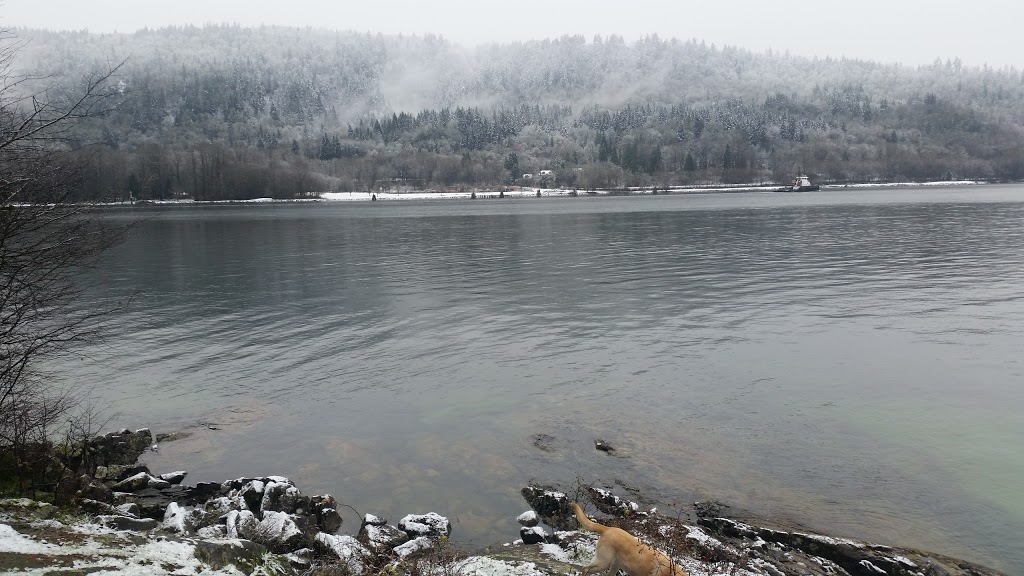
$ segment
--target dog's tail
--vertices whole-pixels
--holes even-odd
[[[604,533],[608,528],[608,527],[592,521],[585,515],[581,507],[575,502],[571,502],[577,519],[584,529],[599,533]]]

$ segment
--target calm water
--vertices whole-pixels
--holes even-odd
[[[929,549],[1024,573],[1024,284],[1024,186],[972,188],[641,197],[202,207],[126,211],[117,218],[146,218],[133,238],[105,261],[96,298],[137,294],[119,320],[120,331],[60,368],[71,382],[96,386],[119,414],[111,425],[194,432],[147,457],[155,471],[187,469],[190,482],[260,474],[287,474],[307,493],[328,491],[359,510],[389,516],[433,510],[451,516],[459,539],[481,545],[517,538],[514,516],[526,508],[517,491],[530,480],[570,485],[576,478],[640,491],[663,510],[686,509],[694,499],[711,498],[836,534]],[[596,437],[619,447],[619,458],[594,450]]]

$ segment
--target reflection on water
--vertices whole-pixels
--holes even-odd
[[[1020,570],[1024,547],[1016,537],[1024,526],[1018,479],[1024,476],[1024,391],[1019,351],[1024,348],[1024,188],[989,187],[968,189],[774,195],[762,194],[421,203],[180,208],[147,211],[138,234],[106,261],[97,297],[140,293],[123,316],[123,331],[60,368],[78,383],[100,385],[121,413],[118,423],[167,431],[215,421],[222,428],[165,444],[149,459],[156,469],[188,468],[191,482],[270,473],[292,476],[306,492],[328,491],[363,512],[393,515],[432,510],[451,515],[459,538],[483,544],[515,538],[514,516],[525,507],[517,492],[527,480],[570,483],[576,478],[637,488],[661,507],[685,509],[694,498],[717,498],[746,509],[846,535],[926,548]],[[614,459],[592,449],[595,437],[611,441],[625,457]],[[548,452],[533,445],[537,433],[551,436]]]

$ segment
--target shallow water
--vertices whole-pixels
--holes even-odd
[[[194,432],[146,457],[158,470],[187,469],[192,482],[262,474],[287,474],[307,493],[327,491],[361,511],[390,516],[432,510],[451,516],[458,539],[482,545],[516,538],[515,515],[526,508],[517,491],[530,480],[568,485],[577,479],[639,490],[662,510],[686,510],[693,499],[710,498],[835,534],[924,548],[1024,573],[1024,495],[1024,365],[1024,186],[980,186],[961,188],[510,200],[183,207],[124,211],[115,218],[144,220],[131,240],[110,254],[97,273],[94,298],[136,296],[118,318],[119,332],[58,367],[70,382],[96,386],[119,414],[112,425]],[[616,445],[618,458],[594,450],[597,437]]]

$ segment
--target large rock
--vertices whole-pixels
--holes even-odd
[[[132,432],[126,429],[96,437],[88,443],[87,449],[90,453],[93,462],[101,466],[122,465],[134,465],[146,449],[153,444],[153,437],[150,430],[145,428]]]
[[[124,503],[126,504],[121,504],[115,507],[118,513],[124,515],[132,517],[141,517],[141,513],[140,509],[137,504],[133,503]]]
[[[291,480],[286,477],[273,475],[275,476],[251,477],[241,477],[234,479],[224,481],[221,485],[225,493],[231,490],[240,490],[246,485],[255,481],[259,481],[264,484],[268,484],[272,482],[286,484],[294,486],[295,485]]]
[[[300,573],[309,573],[309,571],[315,558],[315,552],[310,548],[303,548],[287,554],[286,553],[285,557],[291,567],[300,571]]]
[[[52,504],[40,502],[25,498],[11,498],[9,499],[0,499],[0,512],[7,512],[22,517],[28,516],[40,519],[49,519],[57,513],[58,508]]]
[[[224,490],[222,485],[218,483],[208,482],[199,482],[191,487],[185,487],[188,492],[191,504],[197,505],[203,503],[209,498],[219,496],[227,493],[227,490]]]
[[[252,574],[260,564],[263,558],[267,553],[267,548],[259,544],[246,540],[231,540],[227,541],[196,541],[195,546],[195,557],[214,570],[220,570],[228,566],[233,566],[244,574]]]
[[[539,518],[535,511],[530,510],[525,512],[524,512],[517,517],[517,522],[519,522],[522,526],[529,527],[537,526],[539,522]]]
[[[237,538],[250,539],[252,538],[259,523],[252,512],[247,510],[232,511],[227,514],[225,519],[226,535],[229,538]]]
[[[290,552],[305,547],[309,539],[307,533],[310,527],[305,518],[293,516],[284,512],[272,511],[263,511],[263,518],[256,528],[256,533],[260,542],[265,544],[276,552]]]
[[[411,514],[404,517],[398,522],[398,528],[406,533],[412,538],[423,536],[436,538],[449,536],[451,531],[451,525],[448,519],[434,512],[417,515]]]
[[[426,536],[422,536],[410,540],[403,544],[394,548],[394,552],[403,559],[423,553],[432,549],[436,541]]]
[[[331,533],[335,533],[341,526],[343,521],[341,515],[338,510],[338,504],[332,495],[314,495],[310,500],[310,505],[312,509],[312,513],[316,519],[317,525],[322,532]]]
[[[160,525],[160,529],[185,535],[194,533],[198,525],[201,518],[201,512],[197,510],[184,507],[172,501],[167,508],[163,520]]]
[[[245,501],[248,509],[258,515],[261,511],[261,505],[266,485],[263,481],[256,479],[249,481],[237,489],[239,494]]]
[[[123,513],[116,507],[110,504],[86,498],[84,498],[78,501],[78,506],[87,513],[98,515],[119,515],[131,517],[137,517],[137,515],[125,513]]]
[[[181,483],[187,475],[187,471],[172,471],[174,472],[164,473],[157,476],[160,479],[168,482],[173,485],[176,485]]]
[[[365,520],[358,534],[358,539],[367,545],[371,550],[378,551],[392,549],[408,541],[410,536],[405,532],[392,525],[388,525],[385,520],[376,517],[368,514],[367,520],[373,519],[373,524]]]
[[[141,516],[162,520],[168,505],[173,502],[185,505],[194,505],[195,501],[191,498],[191,493],[187,488],[179,486],[173,486],[160,490],[150,488],[146,488],[137,492],[131,493],[115,492],[113,501],[115,505],[133,503],[139,507]]]
[[[608,514],[622,517],[640,513],[640,506],[635,502],[624,500],[607,490],[586,486],[585,488],[591,500],[601,512]]]
[[[76,496],[81,499],[88,499],[101,502],[109,503],[113,501],[113,491],[99,480],[83,475],[80,479],[79,485],[80,487],[76,493]]]
[[[577,528],[577,523],[574,512],[571,507],[571,501],[566,494],[548,487],[531,485],[524,488],[521,493],[526,501],[538,514],[545,523],[553,527],[564,530],[571,530]]]
[[[147,466],[139,464],[113,464],[108,466],[98,466],[94,475],[95,478],[102,481],[113,482],[119,482],[125,479],[143,472],[149,475],[150,471]]]
[[[139,519],[120,515],[99,515],[93,520],[98,524],[117,530],[125,530],[138,532],[152,530],[160,524],[155,520],[148,518]]]
[[[309,513],[311,507],[309,498],[305,496],[293,485],[280,482],[269,482],[265,487],[259,509],[262,516],[269,511],[301,515]]]
[[[136,492],[146,488],[151,488],[158,489],[168,488],[172,485],[168,482],[152,476],[146,472],[140,472],[114,484],[111,488],[116,492]]]
[[[203,506],[203,517],[197,527],[201,528],[207,526],[225,521],[227,515],[232,511],[239,511],[247,509],[245,502],[240,496],[230,497],[223,496],[209,499]]]
[[[320,533],[315,536],[315,545],[324,553],[335,557],[350,574],[356,575],[364,573],[364,560],[369,553],[357,540],[350,536]]]
[[[532,544],[543,543],[546,541],[547,535],[546,531],[540,526],[528,527],[524,526],[520,528],[520,536],[524,543],[525,544]]]

